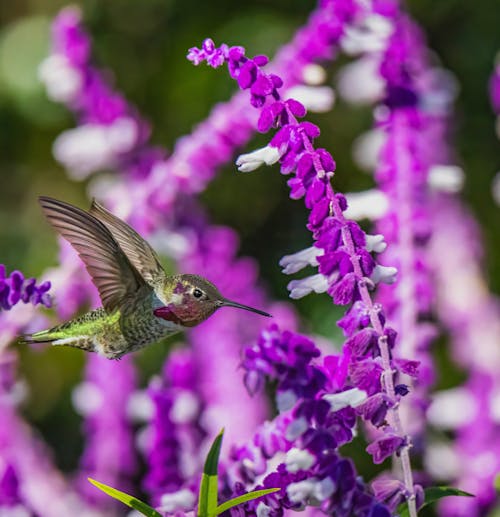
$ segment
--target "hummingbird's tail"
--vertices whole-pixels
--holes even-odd
[[[53,329],[49,329],[31,334],[25,334],[19,337],[18,342],[20,344],[47,343],[52,343],[61,337],[57,332],[53,332]]]
[[[68,336],[57,327],[54,328],[30,334],[26,334],[21,336],[18,341],[19,344],[24,344],[43,343],[55,345],[63,345],[81,349],[86,351],[95,352],[95,346],[92,339],[87,336]]]

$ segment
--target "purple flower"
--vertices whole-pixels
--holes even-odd
[[[374,463],[377,464],[381,463],[393,454],[398,453],[405,442],[405,440],[399,436],[394,434],[385,434],[373,442],[365,449],[372,455]]]
[[[51,308],[51,299],[48,292],[52,284],[47,281],[37,286],[35,278],[25,279],[20,271],[15,270],[7,278],[5,266],[0,263],[0,310],[9,310],[15,305],[21,301],[24,303],[30,303],[34,305],[41,304],[47,307]]]
[[[105,509],[113,506],[113,501],[103,493],[94,489],[87,481],[88,476],[113,486],[122,487],[126,490],[136,469],[136,459],[133,447],[133,439],[131,423],[128,416],[128,404],[135,385],[135,374],[131,358],[127,357],[119,362],[106,360],[105,358],[92,354],[88,358],[85,381],[74,391],[73,400],[77,410],[85,416],[84,427],[87,440],[81,460],[81,470],[77,483],[79,491],[91,504]]]

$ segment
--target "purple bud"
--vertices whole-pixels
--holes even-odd
[[[344,211],[346,210],[348,205],[347,202],[347,201],[344,195],[339,193],[336,193],[335,196],[341,210]]]
[[[208,54],[209,54],[213,53],[215,49],[215,45],[212,39],[208,38],[207,38],[203,41],[202,46],[203,50]]]
[[[408,386],[404,384],[399,384],[395,386],[395,394],[401,397],[402,397],[406,396],[409,392],[410,391]]]
[[[274,74],[270,74],[269,76],[273,82],[275,88],[278,89],[282,87],[283,85],[283,80],[278,76]]]
[[[269,60],[267,56],[265,55],[258,55],[254,57],[253,60],[257,66],[261,67],[265,66],[268,62]]]

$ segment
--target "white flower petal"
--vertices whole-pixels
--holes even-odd
[[[298,299],[304,297],[312,292],[321,293],[326,292],[328,288],[328,279],[323,275],[321,273],[298,280],[294,280],[289,283],[287,287],[290,292],[290,298],[294,299]]]
[[[308,63],[302,70],[302,78],[305,84],[315,86],[325,83],[327,77],[325,69],[321,65],[314,63]]]
[[[379,72],[380,60],[371,56],[366,56],[346,65],[342,67],[338,75],[337,84],[337,89],[340,95],[346,102],[363,105],[372,104],[382,98],[384,94],[385,83],[380,76]]]
[[[287,97],[294,99],[302,103],[308,111],[322,113],[330,111],[334,105],[335,97],[333,89],[328,86],[315,86],[297,85],[286,91]]]
[[[334,492],[336,487],[334,483],[330,477],[327,477],[322,480],[315,483],[313,494],[315,500],[321,502],[329,498]]]
[[[240,172],[251,172],[264,164],[271,165],[275,163],[280,159],[281,155],[278,148],[271,146],[266,146],[266,147],[258,149],[250,153],[240,155],[236,160],[236,164]]]
[[[454,388],[447,390],[439,391],[434,394],[432,402],[427,412],[427,417],[430,423],[441,429],[456,429],[473,422],[476,418],[479,409],[474,398],[470,392],[464,388]]]
[[[384,235],[378,234],[374,235],[366,234],[366,244],[365,246],[368,252],[372,252],[381,253],[387,248],[387,244],[384,239]]]
[[[191,490],[187,489],[182,489],[176,492],[168,493],[162,495],[160,501],[160,506],[159,510],[163,512],[173,512],[176,510],[188,510],[193,508],[195,504],[196,500],[196,496]]]
[[[154,405],[151,398],[145,390],[139,390],[134,392],[133,392],[128,401],[127,408],[127,414],[132,420],[140,422],[146,422],[150,421],[154,413]]]
[[[348,207],[344,214],[346,218],[354,220],[360,220],[366,218],[371,220],[375,220],[379,219],[385,215],[389,207],[387,196],[379,190],[375,189],[371,189],[365,191],[353,193],[347,193],[346,196]]]
[[[176,397],[173,405],[170,411],[170,417],[173,422],[179,424],[185,424],[194,420],[198,413],[199,409],[199,400],[192,392],[184,390],[178,393]]]
[[[370,173],[374,171],[379,161],[379,157],[386,140],[386,133],[381,129],[376,128],[366,132],[357,137],[353,143],[352,150],[353,159],[358,166],[365,171]]]
[[[286,454],[285,462],[287,469],[290,473],[294,473],[300,470],[307,470],[313,466],[316,460],[314,456],[306,450],[295,448],[291,448]]]
[[[453,449],[451,445],[443,443],[431,443],[426,446],[426,450],[424,460],[425,471],[429,473],[433,479],[446,481],[457,478],[462,471],[462,460]]]
[[[80,71],[74,68],[65,56],[61,54],[53,54],[45,59],[39,66],[38,71],[38,79],[43,82],[46,88],[48,97],[56,102],[69,103],[74,100],[81,90],[82,82],[82,77]]]
[[[357,388],[353,388],[345,391],[333,394],[329,394],[323,395],[323,399],[329,402],[333,411],[337,411],[346,407],[356,407],[364,402],[368,397],[366,392]]]
[[[268,517],[271,511],[271,508],[262,502],[259,502],[258,507],[257,505],[256,511],[257,517]]]
[[[98,410],[101,406],[103,402],[103,395],[100,389],[92,382],[83,382],[76,386],[72,393],[72,401],[75,408],[81,415],[86,416]]]
[[[436,165],[430,168],[428,178],[428,183],[431,188],[435,190],[453,193],[461,192],[465,179],[465,175],[463,170],[461,167],[454,165]]]
[[[296,394],[291,390],[286,390],[284,391],[278,391],[276,395],[276,402],[278,410],[281,413],[287,411],[293,407],[297,400]]]
[[[397,281],[397,275],[398,271],[397,268],[388,266],[376,265],[370,277],[370,278],[374,283],[378,283],[383,282],[381,283],[391,284]]]
[[[283,256],[279,263],[280,266],[285,268],[281,271],[285,274],[293,274],[307,266],[317,266],[318,264],[317,257],[324,254],[324,250],[313,246],[310,247],[293,254]]]
[[[286,430],[285,436],[288,441],[293,441],[305,432],[309,426],[307,420],[301,416],[300,418],[292,421],[288,426]]]
[[[307,479],[305,480],[289,484],[286,489],[287,494],[291,502],[296,503],[303,503],[307,502],[308,498],[314,493],[315,483],[313,479]]]

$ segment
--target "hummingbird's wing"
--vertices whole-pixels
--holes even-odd
[[[115,309],[130,295],[135,293],[142,287],[147,285],[139,273],[131,263],[116,241],[108,228],[95,217],[87,212],[67,203],[47,197],[40,197],[39,201],[45,215],[57,231],[76,249],[99,292],[102,303],[107,312],[111,312]]]
[[[94,198],[89,212],[103,223],[109,230],[119,245],[130,261],[148,284],[154,286],[156,280],[165,276],[164,270],[155,251],[139,234],[126,223],[114,215],[101,205]]]

